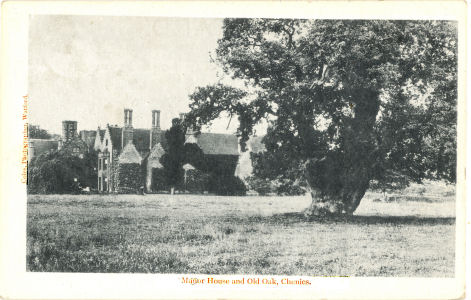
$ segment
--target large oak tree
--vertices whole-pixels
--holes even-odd
[[[237,116],[239,121],[238,133],[243,149],[256,124],[265,119],[268,123],[268,132],[264,139],[266,151],[257,158],[258,172],[267,178],[282,178],[305,183],[311,192],[313,201],[309,211],[312,215],[354,213],[372,180],[387,183],[400,178],[419,182],[426,177],[441,178],[454,182],[456,175],[457,38],[456,23],[446,21],[328,20],[258,19],[225,19],[223,25],[223,36],[218,42],[216,61],[229,76],[245,83],[245,89],[219,83],[199,88],[191,95],[190,112],[186,120],[198,129],[225,113]]]

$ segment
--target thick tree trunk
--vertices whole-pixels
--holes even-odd
[[[335,162],[329,159],[326,159],[312,164],[310,163],[306,164],[306,179],[311,192],[312,201],[310,206],[305,210],[305,215],[313,218],[325,216],[342,215],[351,215],[358,207],[369,186],[369,175],[368,168],[362,167],[362,164],[352,164],[348,170],[335,168]],[[318,186],[328,187],[323,193]],[[319,177],[330,173],[331,176],[326,176],[319,181]],[[333,174],[337,174],[337,176],[332,176]]]
[[[322,196],[319,191],[311,188],[311,193],[312,201],[309,207],[305,211],[305,216],[314,218],[323,216],[346,215],[351,215],[358,207],[369,185],[363,183],[355,187],[342,190],[342,194],[337,197],[327,196]]]
[[[350,90],[352,115],[344,117],[339,135],[338,148],[328,151],[323,158],[308,160],[305,166],[307,182],[311,189],[312,203],[306,211],[307,216],[316,216],[346,214],[351,215],[355,211],[368,188],[372,173],[372,168],[375,161],[376,141],[374,131],[374,126],[380,103],[379,94],[376,90],[362,89]]]
[[[352,214],[356,210],[365,194],[369,186],[369,180],[363,179],[365,180],[359,180],[357,186],[345,191],[344,190],[343,200],[345,212],[347,214]]]

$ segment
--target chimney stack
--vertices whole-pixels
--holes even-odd
[[[123,148],[129,143],[133,141],[133,136],[132,117],[132,109],[124,109],[124,127],[122,130],[122,143],[121,147]]]
[[[67,142],[77,137],[77,121],[71,121],[66,120],[62,121],[62,138],[64,142]]]
[[[152,110],[152,128],[159,129],[160,131],[160,110]]]
[[[161,137],[160,120],[160,110],[152,110],[152,126],[150,132],[150,150],[152,150],[155,145],[161,141]]]
[[[127,127],[132,127],[132,109],[124,109],[124,126]]]

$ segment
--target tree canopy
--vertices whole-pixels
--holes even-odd
[[[166,144],[165,154],[160,158],[160,162],[161,162],[164,168],[164,176],[167,182],[167,185],[171,186],[172,190],[172,194],[175,186],[179,186],[182,184],[184,172],[183,167],[185,155],[184,154],[185,136],[185,132],[180,119],[176,118],[172,120],[172,127],[165,132]]]
[[[42,129],[37,125],[29,125],[28,128],[28,134],[29,138],[34,139],[49,139],[52,137],[47,130],[43,129]]]
[[[164,133],[167,143],[166,142],[165,153],[160,159],[160,161],[164,167],[163,174],[167,185],[173,188],[178,187],[182,187],[184,176],[183,164],[189,163],[199,169],[205,169],[205,160],[203,152],[196,144],[190,143],[185,143],[186,137],[186,129],[182,123],[182,119],[174,118],[172,121],[172,127]]]
[[[239,121],[238,134],[243,150],[255,126],[264,119],[268,122],[268,130],[264,139],[266,151],[257,158],[259,166],[270,166],[259,172],[266,178],[282,177],[306,183],[313,195],[314,213],[353,213],[372,180],[387,183],[400,178],[419,182],[426,177],[456,180],[457,31],[455,22],[445,21],[330,20],[270,19],[225,19],[223,26],[223,36],[218,42],[216,61],[228,75],[243,82],[246,88],[240,88],[220,83],[197,88],[191,96],[190,111],[186,120],[198,129],[217,118],[224,112],[237,116]]]
[[[85,154],[84,158],[80,158],[65,151],[50,151],[42,154],[33,158],[28,167],[28,192],[33,193],[79,193],[84,187],[96,188],[97,168],[97,154],[93,152]]]

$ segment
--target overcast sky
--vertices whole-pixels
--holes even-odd
[[[133,124],[135,128],[151,128],[151,109],[161,109],[161,127],[166,128],[170,127],[171,119],[188,110],[188,96],[196,87],[216,82],[221,72],[217,66],[210,62],[210,52],[214,53],[218,40],[222,35],[222,19],[192,19],[149,17],[71,16],[35,16],[30,18],[29,67],[29,124],[36,124],[54,133],[61,133],[61,120],[78,120],[78,129],[95,129],[108,123],[123,125],[123,108],[133,108]],[[228,121],[221,121],[213,127],[212,132],[224,132]],[[229,132],[234,132],[234,126],[230,126]]]

